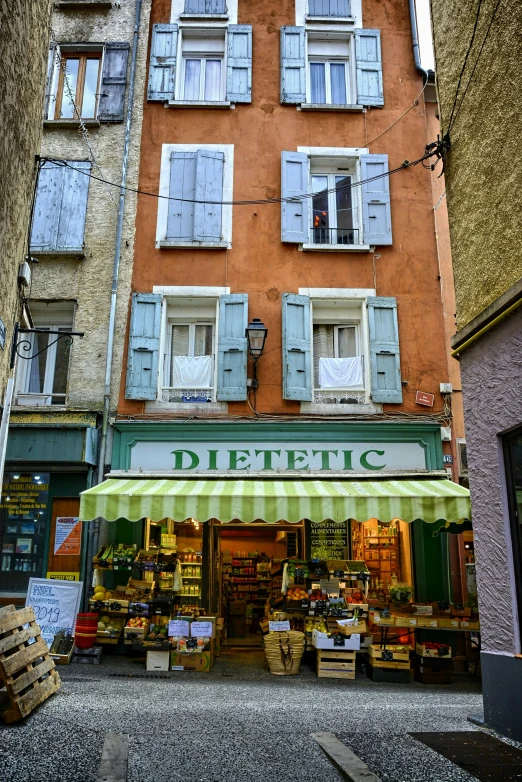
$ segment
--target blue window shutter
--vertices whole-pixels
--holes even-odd
[[[176,62],[178,35],[178,24],[153,24],[149,70],[148,93],[148,101],[166,101],[174,99]]]
[[[166,240],[192,241],[194,234],[194,218],[195,204],[190,202],[196,199],[196,152],[172,152],[170,162],[170,177],[169,198],[185,199],[185,201],[168,200],[168,212]]]
[[[68,167],[64,168],[64,175],[61,205],[59,216],[57,238],[57,250],[82,250],[84,245],[84,235],[90,177],[88,175],[91,169],[91,163],[87,161],[69,161],[75,170]]]
[[[294,199],[289,201],[282,201],[282,227],[281,242],[306,243],[309,237],[309,206],[308,199],[301,197],[309,192],[309,165],[308,156],[302,153],[282,151],[282,199]]]
[[[349,0],[309,0],[309,16],[341,18],[350,16],[350,4]]]
[[[388,169],[388,155],[361,155],[360,159],[361,165],[361,179],[363,183],[361,187],[363,222],[363,240],[365,244],[374,245],[392,245],[391,208]],[[365,181],[374,177],[379,177],[371,181]]]
[[[372,400],[376,402],[400,403],[403,401],[400,365],[399,337],[396,298],[371,297],[367,299],[369,327]]]
[[[281,104],[299,104],[306,102],[306,75],[305,52],[305,27],[285,26],[281,28]]]
[[[381,46],[380,29],[355,29],[355,38],[356,70],[357,91],[358,95],[357,100],[358,104],[366,106],[384,106]]]
[[[227,40],[227,100],[236,103],[251,103],[252,99],[252,25],[229,25]]]
[[[215,14],[223,15],[227,13],[226,0],[185,0],[184,14],[204,15]]]
[[[42,251],[82,251],[84,244],[84,233],[90,177],[87,175],[91,168],[91,163],[83,161],[66,161],[77,170],[65,166],[47,163],[42,167],[39,176],[31,236],[31,250],[35,252]]]
[[[245,333],[248,323],[248,294],[231,294],[220,296],[219,303],[217,386],[217,401],[243,401],[247,399],[247,341]]]
[[[45,162],[39,173],[32,226],[30,247],[32,252],[55,250],[57,246],[57,238],[64,179],[65,167],[53,163]]]
[[[109,42],[105,45],[98,114],[98,120],[106,122],[122,122],[124,118],[124,108],[127,79],[127,69],[130,46],[128,42]]]
[[[156,399],[158,378],[162,296],[158,294],[133,293],[132,298],[129,341],[129,346],[125,395],[126,399],[152,400]]]
[[[312,401],[311,333],[310,314],[310,298],[306,296],[284,293],[282,303],[282,314],[283,376],[283,398],[289,400]]]
[[[222,241],[222,214],[224,159],[224,153],[198,149],[196,159],[196,202],[194,212],[194,241],[217,242]]]

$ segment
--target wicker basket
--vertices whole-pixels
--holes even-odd
[[[274,632],[264,636],[265,653],[271,673],[277,675],[294,675],[298,674],[301,660],[305,647],[305,634],[295,631],[289,631],[287,632]]]

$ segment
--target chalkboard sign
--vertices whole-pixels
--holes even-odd
[[[323,522],[311,522],[311,558],[321,560],[346,559],[348,540],[348,521],[340,522],[327,521]]]

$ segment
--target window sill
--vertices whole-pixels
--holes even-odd
[[[301,402],[300,409],[301,414],[317,414],[329,416],[330,415],[369,415],[382,413],[382,405],[369,402],[366,404],[331,404],[307,402]]]
[[[299,250],[307,252],[333,252],[356,253],[368,253],[372,251],[373,247],[369,245],[359,245],[325,244],[299,244]]]
[[[219,242],[186,242],[166,241],[156,242],[156,247],[160,249],[209,249],[222,250],[231,248],[231,244],[225,241]]]
[[[319,16],[305,15],[305,22],[313,22],[342,23],[355,24],[355,18],[350,16],[350,17]]]
[[[323,111],[356,113],[359,112],[366,112],[366,108],[364,106],[356,104],[329,104],[305,103],[297,107],[297,111]]]
[[[110,9],[113,4],[112,0],[58,0],[54,4],[56,8],[61,9],[69,8],[70,9],[76,8],[93,9],[93,8],[100,9],[98,8]]]
[[[195,19],[209,21],[229,21],[229,14],[214,14],[192,13],[183,13],[178,17],[182,20],[190,20]]]
[[[185,412],[189,412],[192,414],[198,413],[203,415],[211,413],[226,413],[228,410],[228,403],[221,402],[193,403],[166,402],[159,400],[145,402],[145,412],[169,411],[174,413]]]
[[[83,248],[71,249],[64,249],[40,250],[32,248],[29,250],[33,256],[51,258],[69,258],[77,260],[83,260],[85,257],[85,251]]]
[[[55,127],[58,128],[69,128],[76,129],[80,127],[80,122],[76,119],[58,119],[56,120],[44,120],[43,126],[49,128]],[[96,119],[86,119],[81,121],[85,127],[96,128],[101,126],[101,122]]]
[[[235,109],[235,105],[229,101],[218,101],[214,102],[208,101],[194,101],[172,100],[165,104],[169,107],[176,108],[181,108],[224,109]]]

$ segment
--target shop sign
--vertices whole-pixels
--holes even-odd
[[[78,517],[57,517],[56,522],[54,548],[54,555],[79,556],[81,544],[81,531],[82,523]]]
[[[328,521],[326,522],[311,522],[311,555],[313,559],[328,560],[344,560],[348,544],[348,522],[338,522]]]
[[[47,579],[55,580],[68,581],[80,581],[80,572],[54,572],[48,571],[46,575]]]
[[[176,619],[177,620],[170,620],[168,626],[168,636],[170,637],[174,636],[185,637],[189,637],[189,631],[190,625],[188,621]]]
[[[285,621],[269,621],[269,632],[281,632],[290,631],[290,624],[289,619]]]
[[[190,634],[193,638],[202,637],[213,637],[214,635],[212,622],[202,621],[199,622],[193,621],[190,628]]]
[[[262,443],[242,442],[213,442],[210,446],[202,442],[160,442],[138,441],[131,448],[129,469],[138,469],[148,471],[174,470],[178,471],[197,472],[212,470],[227,471],[315,471],[377,472],[388,470],[426,469],[425,449],[418,443],[382,442],[351,443],[347,441],[341,442],[266,442]]]
[[[76,616],[80,609],[80,605],[83,582],[63,582],[50,579],[30,578],[26,601],[26,605],[34,609],[36,620],[40,627],[42,636],[50,648],[56,634],[61,630],[74,634]]]

